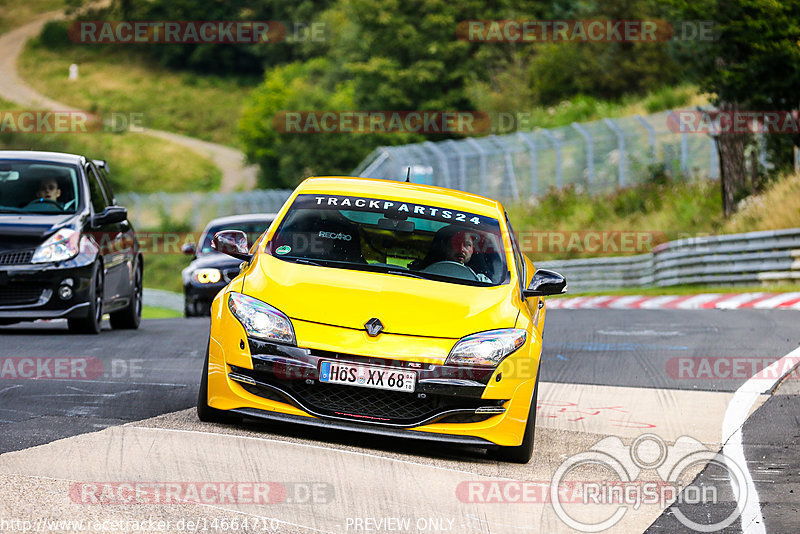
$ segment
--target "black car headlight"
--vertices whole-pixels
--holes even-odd
[[[78,254],[80,235],[77,231],[67,228],[62,228],[50,237],[36,249],[31,259],[31,263],[61,262],[72,258]]]

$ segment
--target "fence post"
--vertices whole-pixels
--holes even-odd
[[[537,163],[537,155],[535,141],[523,132],[518,132],[517,135],[529,149],[531,164],[531,188],[532,194],[537,195],[539,194],[538,174]]]
[[[478,152],[479,156],[480,180],[481,194],[485,196],[487,195],[487,157],[485,149],[473,138],[466,138],[466,142]]]
[[[463,191],[466,191],[466,155],[461,151],[459,143],[454,140],[446,141],[447,145],[452,147],[458,158],[459,163],[458,176],[458,188]]]
[[[619,168],[619,186],[623,188],[626,184],[626,176],[625,169],[627,158],[626,148],[624,134],[622,131],[611,119],[606,118],[603,119],[605,123],[616,135],[618,140],[619,160],[618,166]]]
[[[426,141],[422,144],[428,148],[436,155],[439,160],[443,175],[444,179],[444,186],[450,188],[451,186],[451,179],[446,155],[440,150],[436,144],[430,141]]]
[[[519,192],[510,151],[497,137],[497,136],[493,134],[489,136],[489,140],[499,147],[502,152],[503,152],[506,172],[506,178],[510,180],[510,185],[512,196],[516,202],[519,200]]]
[[[648,133],[648,141],[650,149],[650,154],[651,164],[656,162],[655,131],[653,126],[647,122],[644,118],[637,114],[636,113],[635,117],[646,130]]]
[[[590,187],[593,183],[594,179],[594,153],[593,140],[589,132],[576,122],[573,122],[571,125],[583,138],[586,144],[587,172],[587,180]]]
[[[539,129],[551,142],[555,151],[556,163],[556,182],[557,188],[561,189],[563,185],[562,160],[561,147],[561,143],[548,129]]]

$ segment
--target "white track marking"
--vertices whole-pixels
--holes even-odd
[[[754,482],[747,466],[743,445],[742,429],[752,406],[760,396],[773,388],[786,373],[778,374],[777,369],[790,369],[800,361],[800,347],[778,360],[754,377],[745,382],[736,392],[730,402],[725,414],[722,430],[723,453],[725,457],[726,464],[730,461],[740,467],[743,473],[747,487],[745,502],[737,502],[737,508],[740,513],[743,534],[766,534],[759,498]],[[776,378],[761,378],[773,376]]]

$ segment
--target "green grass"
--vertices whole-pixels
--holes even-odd
[[[44,47],[39,39],[31,39],[21,57],[19,64],[20,75],[36,89],[54,99],[85,110],[101,113],[144,113],[144,126],[186,135],[222,144],[235,146],[237,137],[237,123],[242,105],[259,80],[197,75],[172,71],[144,58],[133,49],[72,43],[68,40],[54,48]],[[79,64],[79,80],[67,82],[68,66],[73,63]]]
[[[46,12],[64,8],[65,1],[61,0],[0,0],[0,33],[4,33],[21,25],[29,21],[38,15]]]
[[[651,245],[682,238],[717,233],[723,228],[725,222],[721,212],[721,194],[718,182],[705,180],[679,181],[672,183],[649,183],[615,191],[606,195],[592,196],[569,187],[560,191],[552,191],[539,199],[535,205],[520,204],[507,206],[510,219],[526,252],[533,261],[556,259],[581,258],[598,256],[579,246],[567,246],[571,237],[577,236],[581,243],[593,243],[584,237],[592,233],[600,237],[617,232],[637,232],[649,239]],[[599,255],[609,256],[626,255],[650,252],[649,248],[626,247],[620,250],[609,249]],[[564,246],[553,239],[564,235]],[[545,233],[540,246],[539,233]]]
[[[190,263],[191,257],[178,254],[156,254],[152,253],[144,255],[144,278],[143,282],[145,287],[165,290],[182,293],[183,289],[181,275],[181,270]]]
[[[221,182],[221,172],[211,160],[179,145],[139,133],[66,133],[62,134],[42,133],[5,133],[0,133],[0,149],[31,150],[43,150],[81,154],[94,159],[106,159],[109,163],[112,183],[115,193],[130,191],[140,192],[216,190]],[[15,105],[0,98],[0,110],[20,109]]]
[[[142,319],[154,319],[177,318],[183,317],[183,313],[169,309],[157,307],[149,306],[143,306],[142,311]]]

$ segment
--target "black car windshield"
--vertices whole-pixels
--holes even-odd
[[[407,202],[348,196],[302,194],[296,198],[269,244],[268,252],[281,260],[329,267],[384,272],[397,275],[470,285],[498,285],[508,281],[508,271],[499,222],[494,218],[442,207]]]
[[[80,200],[80,192],[77,168],[69,165],[46,162],[36,162],[0,160],[0,213],[26,213],[49,214],[76,213]]]
[[[211,248],[211,241],[216,233],[225,230],[239,230],[245,232],[248,237],[248,243],[254,243],[269,226],[272,221],[260,219],[249,221],[240,221],[227,223],[213,224],[207,227],[204,231],[197,254],[199,255],[212,254],[218,254],[218,252]]]

